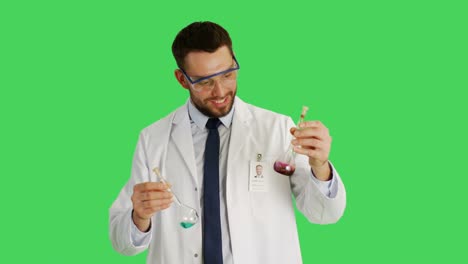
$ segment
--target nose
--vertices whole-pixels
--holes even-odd
[[[224,96],[226,93],[226,89],[227,89],[219,80],[215,80],[214,82],[214,86],[211,92],[212,92],[212,96],[220,97],[224,97]]]

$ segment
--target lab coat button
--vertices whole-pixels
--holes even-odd
[[[196,188],[193,190],[198,191],[198,189]]]
[[[197,258],[198,256],[198,254],[194,254],[194,257]]]

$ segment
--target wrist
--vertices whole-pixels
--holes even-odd
[[[314,164],[315,165],[310,164],[312,173],[318,180],[325,181],[329,181],[332,177],[331,169],[329,164],[327,160],[326,162],[323,163],[318,165]]]
[[[140,231],[145,232],[149,231],[149,230],[151,226],[151,218],[143,218],[137,215],[133,209],[132,211],[132,220],[135,225]]]

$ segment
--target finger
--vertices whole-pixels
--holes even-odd
[[[172,200],[160,200],[158,201],[150,201],[138,203],[133,205],[134,210],[139,216],[144,215],[149,215],[154,213],[163,208],[168,208],[172,204]]]
[[[167,190],[168,186],[165,184],[161,182],[143,182],[145,183],[136,184],[134,187],[134,192],[141,192],[155,190]]]
[[[329,130],[322,122],[318,121],[306,121],[298,125],[300,130],[304,130],[308,128],[318,129],[319,131],[323,132],[323,135],[329,135]]]
[[[320,159],[322,156],[322,150],[317,149],[303,148],[296,146],[294,148],[294,152],[308,156],[309,158],[316,159]]]
[[[133,203],[134,213],[141,218],[148,218],[153,216],[156,212],[169,208],[173,202],[173,201],[172,197],[168,199],[164,199],[145,201],[141,201],[135,202]]]
[[[300,128],[313,127],[317,127],[317,128],[321,127],[325,127],[320,121],[316,120],[312,121],[305,121],[300,123],[299,126]]]
[[[157,199],[159,200],[155,200],[141,201],[138,206],[144,209],[148,209],[160,207],[161,206],[169,205],[174,201],[171,199]]]
[[[294,134],[297,129],[296,127],[292,127],[291,129],[290,127],[290,131],[291,135],[295,136],[294,135]]]
[[[132,202],[134,205],[138,203],[140,203],[144,201],[157,200],[166,199],[170,199],[174,196],[171,192],[165,191],[146,191],[142,192],[134,192],[131,197]]]
[[[324,148],[325,144],[324,142],[318,139],[314,138],[306,138],[304,139],[293,139],[291,143],[295,146],[301,146],[302,148],[306,148],[319,149]]]
[[[292,127],[290,130],[290,132],[294,133],[297,130],[302,130],[308,128],[327,128],[319,121],[305,121],[302,123],[300,123],[298,127]]]
[[[173,197],[173,195],[171,192],[165,191],[146,191],[148,192],[143,192],[137,193],[135,198],[140,201],[156,200],[163,199],[169,199]]]
[[[297,138],[315,138],[323,140],[327,138],[327,135],[328,131],[323,129],[324,128],[315,128],[309,127],[303,129],[297,130],[294,132],[294,136]]]
[[[148,209],[147,210],[153,213],[155,213],[166,209],[170,207],[172,205],[170,204],[161,204],[163,205],[153,207]]]
[[[170,207],[170,205],[160,205],[162,206],[157,206],[149,208],[142,209],[137,213],[140,215],[144,215],[148,217],[150,217],[156,213],[160,211],[164,210]]]

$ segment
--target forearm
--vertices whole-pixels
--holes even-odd
[[[312,175],[310,168],[307,163],[298,168],[291,178],[292,189],[296,199],[296,203],[297,207],[310,222],[321,224],[329,224],[338,221],[341,217],[344,211],[346,204],[346,196],[344,186],[338,174],[330,163],[330,166],[332,177],[330,184],[328,184],[329,192],[323,192],[323,181],[321,181]]]
[[[124,255],[134,255],[139,253],[143,251],[147,248],[149,243],[145,243],[144,245],[135,245],[132,240],[132,224],[131,211],[111,209],[110,234],[110,239],[112,243],[113,248],[118,252]]]
[[[134,255],[143,251],[148,247],[151,237],[143,243],[135,244],[135,240],[133,234],[140,232],[138,228],[134,223],[132,215],[133,207],[131,201],[132,186],[136,183],[129,181],[124,187],[117,198],[112,205],[109,211],[109,224],[110,238],[113,248],[118,252],[124,255]],[[151,235],[151,230],[147,234]],[[144,241],[140,239],[137,241]]]

